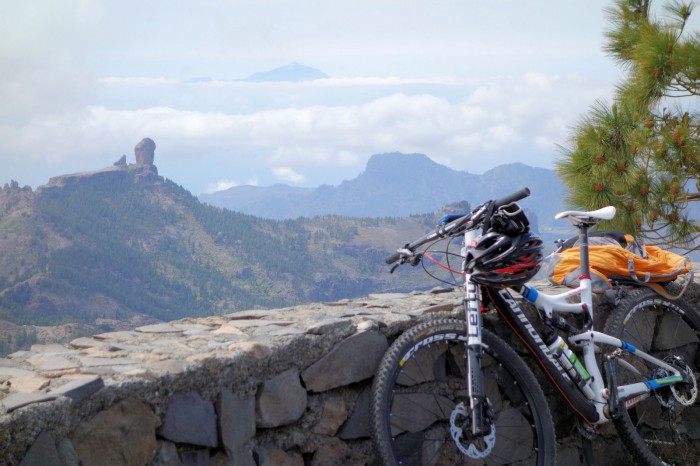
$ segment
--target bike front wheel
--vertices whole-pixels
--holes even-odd
[[[700,402],[698,395],[698,379],[700,332],[700,316],[695,308],[685,299],[671,300],[665,298],[648,288],[638,288],[633,290],[622,300],[610,316],[605,328],[605,333],[616,337],[688,374],[687,382],[657,388],[647,396],[634,398],[621,404],[621,415],[614,422],[622,440],[638,462],[645,465],[675,464],[680,465],[700,464],[700,428],[697,423],[700,418]],[[616,370],[618,386],[641,382],[649,384],[671,374],[624,351],[613,363]]]
[[[383,465],[501,465],[505,464],[534,465],[555,464],[556,441],[553,423],[545,397],[534,376],[522,359],[501,338],[482,328],[483,353],[481,364],[488,404],[493,419],[490,434],[471,439],[465,426],[470,421],[463,408],[469,406],[466,361],[466,327],[464,321],[445,319],[420,324],[408,330],[393,343],[383,358],[373,384],[370,410],[372,435],[376,451]]]

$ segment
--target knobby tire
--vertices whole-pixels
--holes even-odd
[[[669,361],[673,356],[679,356],[694,374],[696,389],[700,364],[700,314],[686,299],[668,300],[648,288],[637,288],[631,291],[619,303],[608,319],[604,332],[618,338],[660,359]],[[697,445],[700,440],[700,400],[696,399],[692,405],[686,406],[676,401],[670,387],[658,389],[649,397],[627,410],[621,405],[621,416],[613,421],[623,442],[640,465],[696,465],[700,463]],[[618,385],[640,382],[643,378],[654,379],[665,375],[644,361],[624,352],[622,358],[642,373],[641,377],[618,360],[614,360]],[[677,391],[691,396],[692,384],[680,384],[675,385]]]
[[[523,360],[502,340],[484,328],[482,337],[484,348],[482,364],[487,396],[495,413],[496,443],[488,456],[480,460],[472,460],[460,452],[450,434],[450,415],[459,401],[467,404],[465,348],[466,329],[463,320],[441,319],[420,324],[408,330],[395,341],[384,356],[374,380],[370,405],[372,437],[377,455],[382,464],[388,466],[418,466],[482,464],[487,465],[515,464],[522,465],[555,465],[556,441],[551,414],[543,393],[534,376]]]

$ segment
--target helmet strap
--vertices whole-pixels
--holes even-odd
[[[482,234],[483,235],[485,235],[490,227],[491,219],[495,209],[495,202],[493,201],[489,201],[489,202],[484,215]]]

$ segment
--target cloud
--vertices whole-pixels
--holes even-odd
[[[276,167],[272,169],[275,177],[283,181],[288,182],[295,184],[303,183],[306,179],[306,177],[298,173],[293,169],[289,167]]]
[[[220,180],[216,182],[209,185],[208,186],[205,192],[209,194],[220,191],[226,190],[239,185],[238,183],[228,180]]]
[[[350,168],[357,174],[369,156],[376,153],[396,151],[424,153],[456,169],[479,173],[502,163],[522,161],[531,165],[550,167],[556,155],[554,144],[565,144],[569,129],[593,101],[611,92],[610,86],[578,77],[528,73],[521,76],[502,76],[466,86],[455,85],[444,95],[415,92],[396,92],[353,104],[295,105],[249,112],[192,110],[160,106],[123,110],[100,106],[90,106],[32,119],[24,125],[0,125],[0,154],[20,155],[35,161],[37,165],[70,162],[86,169],[103,166],[124,153],[124,140],[135,143],[144,137],[151,137],[157,143],[156,163],[188,166],[181,176],[188,177],[197,172],[220,177],[227,170],[247,179],[266,167],[279,180],[299,184],[309,180],[316,184],[328,181],[308,178],[313,170]],[[218,189],[234,177],[230,175],[222,181],[205,183],[207,190]],[[243,166],[255,167],[244,173],[240,171]],[[229,97],[226,93],[220,93],[221,100]]]
[[[458,80],[452,77],[413,78],[387,77],[364,77],[326,78],[295,82],[288,81],[276,82],[252,82],[241,80],[224,80],[211,78],[194,81],[188,80],[184,81],[165,77],[127,77],[110,76],[98,79],[100,84],[116,87],[120,86],[137,87],[152,87],[161,86],[184,85],[195,88],[234,89],[241,89],[245,90],[258,89],[303,89],[347,87],[373,87],[431,85],[443,85],[470,84],[472,80]]]

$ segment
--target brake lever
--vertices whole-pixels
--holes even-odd
[[[401,265],[408,263],[414,267],[421,263],[422,258],[422,254],[419,253],[417,254],[413,252],[408,249],[400,249],[398,252],[402,253],[401,259],[394,264],[390,269],[390,273],[392,273]]]

